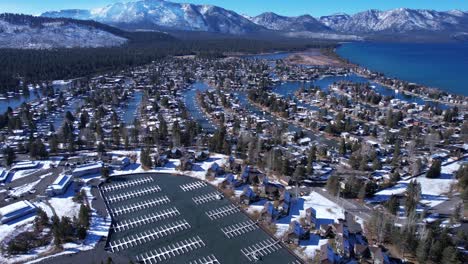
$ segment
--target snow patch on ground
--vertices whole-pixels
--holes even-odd
[[[462,164],[467,162],[468,158],[454,162],[451,160],[448,161],[449,165],[443,165],[441,169],[441,174],[440,178],[432,179],[426,178],[425,174],[422,175],[410,180],[404,180],[400,181],[394,186],[385,189],[376,193],[373,198],[370,199],[366,202],[376,203],[388,200],[393,195],[397,195],[405,193],[408,185],[411,180],[415,180],[420,183],[422,192],[421,203],[431,207],[439,205],[448,199],[447,195],[450,191],[453,185],[457,183],[454,173],[459,169]]]
[[[35,188],[35,186],[42,180],[38,180],[24,185],[13,188],[9,193],[11,196],[15,196],[18,197],[25,193],[26,193]]]
[[[75,195],[74,187],[75,183],[72,183],[67,190],[67,192],[61,195],[60,195],[50,198],[49,202],[52,207],[59,218],[63,217],[64,216],[68,217],[72,220],[75,215],[77,218],[79,212],[80,204],[72,200]]]

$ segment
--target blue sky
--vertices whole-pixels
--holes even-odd
[[[426,9],[445,10],[457,9],[464,10],[468,10],[468,0],[172,0],[175,2],[187,2],[199,4],[208,4],[217,5],[244,14],[253,15],[257,15],[263,12],[270,11],[280,14],[291,16],[305,14],[310,14],[314,16],[319,16],[342,12],[353,14],[357,12],[369,9],[379,9],[384,10],[401,7]],[[0,0],[0,13],[7,12],[34,14],[39,14],[45,11],[53,10],[77,8],[83,9],[99,7],[116,2],[120,2],[120,0]]]

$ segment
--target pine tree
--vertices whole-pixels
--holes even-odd
[[[439,159],[435,159],[433,162],[426,175],[427,178],[436,178],[440,177],[441,173],[441,162]]]
[[[329,177],[326,184],[326,189],[334,196],[336,196],[338,194],[340,186],[339,185],[339,178],[336,176],[333,175]]]
[[[391,214],[396,215],[398,211],[399,205],[398,197],[394,195],[392,195],[389,200],[385,203],[387,209],[388,209]]]
[[[443,250],[442,255],[441,263],[448,264],[461,264],[462,262],[460,260],[458,252],[453,246],[448,246]]]
[[[340,142],[339,148],[339,152],[341,155],[345,155],[346,153],[346,143],[343,137]]]
[[[4,150],[4,156],[6,161],[6,165],[9,166],[11,166],[16,158],[16,155],[14,151],[11,147],[7,146]]]

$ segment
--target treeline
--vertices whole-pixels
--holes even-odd
[[[282,40],[271,41],[248,39],[231,39],[189,40],[180,40],[169,37],[165,39],[158,34],[153,34],[149,32],[127,32],[130,41],[126,46],[109,48],[85,48],[38,50],[0,49],[0,67],[2,71],[0,75],[0,94],[9,91],[17,91],[20,78],[26,83],[38,83],[45,80],[68,79],[90,76],[104,72],[122,69],[145,64],[173,55],[198,55],[202,57],[219,57],[226,53],[247,53],[270,52],[278,50],[292,51],[333,45],[333,43],[314,42],[303,40]]]

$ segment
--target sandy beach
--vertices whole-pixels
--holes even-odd
[[[315,66],[344,66],[343,62],[335,58],[328,56],[324,54],[318,49],[312,49],[304,52],[294,53],[285,59],[286,62],[290,64],[295,64]]]

